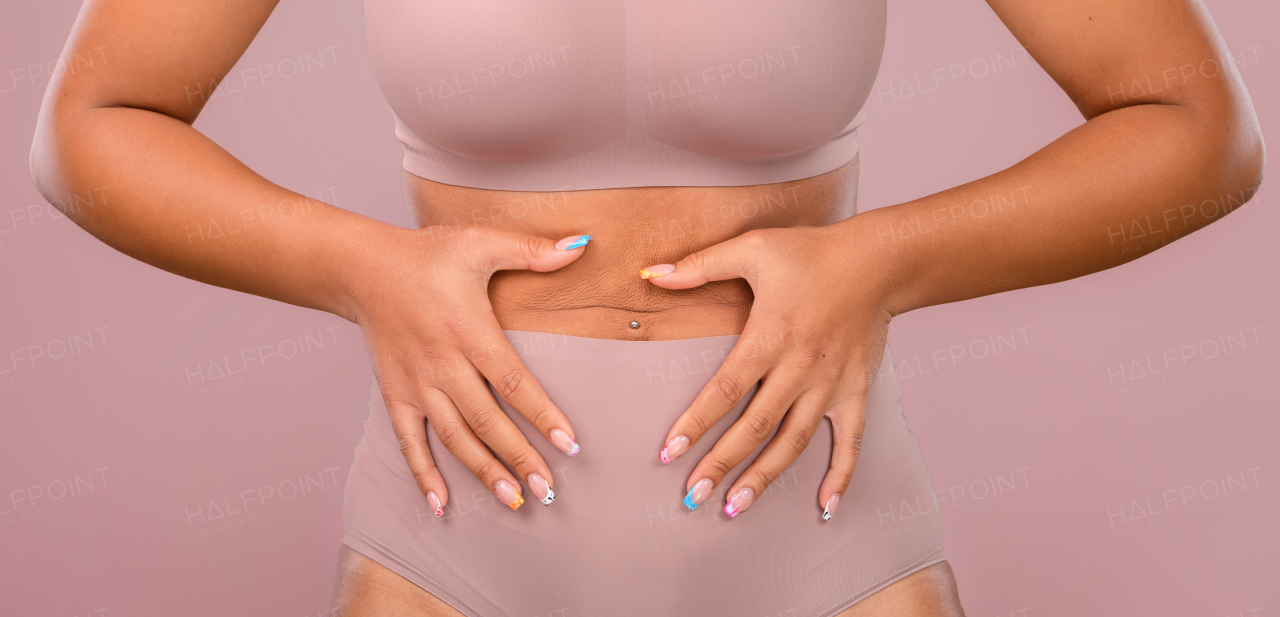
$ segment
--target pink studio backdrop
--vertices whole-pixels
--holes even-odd
[[[344,481],[366,408],[371,369],[358,328],[334,316],[184,280],[124,256],[85,233],[44,202],[29,180],[27,157],[39,103],[80,4],[64,1],[8,5],[0,32],[0,331],[0,615],[31,616],[269,615],[325,617],[334,590]],[[943,518],[949,556],[969,615],[987,617],[1166,615],[1209,617],[1279,615],[1277,494],[1277,260],[1275,190],[1265,184],[1255,200],[1220,222],[1126,266],[1066,283],[917,311],[895,320],[890,338],[910,418],[939,492],[939,513],[898,509],[881,517],[887,533]],[[954,3],[892,0],[886,53],[863,129],[862,210],[906,201],[1000,171],[1083,121],[1074,107],[982,2]],[[407,225],[391,114],[371,75],[359,2],[283,2],[195,125],[268,179],[294,190],[391,223]],[[1280,53],[1273,33],[1280,7],[1262,1],[1212,0],[1209,4],[1248,85],[1265,130],[1276,122]],[[1165,234],[1128,228],[1113,238],[1118,251],[1140,249]],[[233,510],[245,492],[261,497],[239,512]]]

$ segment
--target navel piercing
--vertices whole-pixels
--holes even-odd
[[[640,327],[640,323],[637,321],[632,320],[629,325],[633,329],[637,329]]]

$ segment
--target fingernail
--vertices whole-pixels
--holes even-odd
[[[834,493],[829,497],[822,516],[824,520],[830,520],[838,505],[840,497],[840,493]]]
[[[528,483],[535,496],[545,505],[550,505],[555,499],[555,494],[545,479],[538,474],[532,473],[527,478]]]
[[[562,429],[551,429],[550,436],[553,444],[571,457],[576,455],[580,449],[577,443]]]
[[[427,495],[426,495],[429,507],[433,511],[436,518],[442,517],[443,511],[438,496],[432,491],[428,491]]]
[[[668,464],[683,453],[689,447],[690,441],[686,436],[680,435],[671,439],[662,450],[660,453],[660,458],[664,464]]]
[[[754,490],[748,487],[743,487],[734,493],[726,504],[724,510],[731,518],[736,516],[752,504],[754,496]]]
[[[671,273],[676,269],[675,265],[669,264],[662,264],[646,267],[639,272],[642,279],[646,279],[660,277]]]
[[[712,480],[704,478],[693,485],[687,494],[684,499],[684,505],[691,510],[696,509],[710,494],[713,487]]]
[[[563,238],[555,244],[556,249],[561,250],[572,250],[586,245],[592,237],[589,235],[576,235]]]
[[[515,511],[524,501],[522,497],[515,487],[509,482],[505,480],[499,480],[495,486],[495,493],[500,500]]]

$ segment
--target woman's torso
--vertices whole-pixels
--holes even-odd
[[[644,266],[672,262],[755,228],[829,224],[854,214],[858,175],[857,134],[882,56],[886,23],[886,0],[702,0],[692,3],[675,0],[477,0],[460,4],[433,0],[364,0],[366,25],[375,76],[392,109],[404,156],[406,194],[415,226],[480,224],[554,239],[588,233],[592,240],[580,260],[554,273],[498,272],[489,288],[493,307],[502,328],[624,340],[658,340],[741,333],[751,304],[751,289],[741,280],[710,283],[694,290],[664,291],[637,276]]]
[[[851,162],[826,174],[783,183],[725,187],[648,187],[549,192],[494,191],[438,183],[404,173],[405,190],[415,227],[480,224],[552,239],[583,233],[593,236],[581,259],[555,272],[505,271],[495,274],[490,285],[490,302],[503,329],[558,333],[573,336],[629,340],[667,340],[742,333],[752,301],[751,289],[743,279],[712,282],[695,289],[672,291],[654,286],[637,275],[641,267],[676,262],[687,255],[758,228],[827,225],[855,213],[860,161],[856,156]],[[435,228],[431,233],[447,233],[447,229]]]

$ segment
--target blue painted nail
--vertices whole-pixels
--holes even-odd
[[[556,243],[556,248],[560,250],[572,250],[584,246],[590,241],[591,237],[590,235],[581,235],[579,236],[573,236],[565,238]]]
[[[710,495],[713,485],[712,480],[704,478],[693,485],[685,497],[683,502],[685,506],[691,510],[695,509]]]

